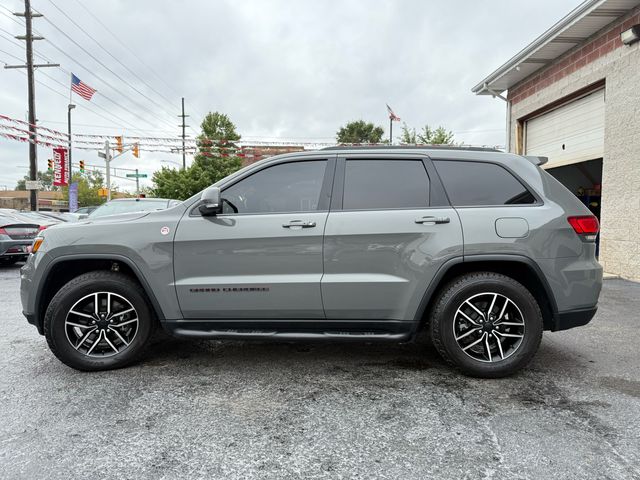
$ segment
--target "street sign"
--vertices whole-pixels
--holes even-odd
[[[102,158],[106,158],[106,153],[104,152],[100,152],[99,150],[98,155],[98,156]]]
[[[39,190],[43,187],[40,181],[36,180],[34,181],[28,180],[25,182],[25,186],[26,190]]]
[[[145,173],[133,173],[129,174],[129,173],[125,175],[128,178],[147,178],[147,174]]]

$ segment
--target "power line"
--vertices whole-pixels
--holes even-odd
[[[112,58],[117,62],[137,79],[145,85],[152,91],[168,103],[172,108],[175,106],[172,101],[156,90],[143,79],[139,76],[119,59],[114,55],[72,18],[65,12],[56,5],[53,0],[49,0],[50,3],[72,23],[79,29],[95,43]]]
[[[159,104],[132,85],[126,80],[96,57],[89,51],[71,37],[54,23],[46,18],[44,19],[55,29],[88,55],[96,62],[130,88],[149,101],[161,109],[164,110],[163,106]],[[172,112],[164,111],[170,115],[172,115]]]
[[[115,34],[96,16],[79,0],[75,0],[78,5],[82,8],[98,23],[126,50],[132,55],[144,66],[150,71],[162,82],[178,96],[178,92],[172,87],[152,68],[148,65],[127,45]]]

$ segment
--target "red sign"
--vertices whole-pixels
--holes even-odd
[[[67,166],[67,149],[63,148],[53,148],[53,161],[54,165],[53,176],[53,186],[67,186],[69,183],[69,172]]]

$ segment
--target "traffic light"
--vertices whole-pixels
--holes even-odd
[[[53,161],[52,159],[48,159],[48,170],[51,171],[53,170]]]
[[[137,143],[136,142],[133,146],[132,150],[133,154],[136,158],[139,158],[140,154],[139,153],[139,144]]]
[[[117,136],[115,137],[116,141],[116,150],[120,153],[122,154],[123,152],[123,137],[121,136]]]
[[[79,163],[79,169],[81,173],[84,173],[85,171],[85,164],[84,160],[80,160]]]

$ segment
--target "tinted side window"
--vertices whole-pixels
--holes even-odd
[[[429,205],[429,178],[421,160],[346,160],[343,204],[343,209],[373,209],[396,208],[421,208]]]
[[[503,167],[491,163],[460,161],[434,161],[437,171],[441,178],[450,200],[454,206],[504,205],[521,204],[530,204],[535,203],[535,199],[522,183]]]
[[[325,160],[315,161],[294,162],[272,166],[258,172],[223,190],[222,197],[235,206],[240,214],[271,213],[285,213],[309,211],[317,210],[327,163]],[[233,213],[233,209],[224,201],[223,213]]]

